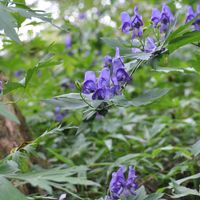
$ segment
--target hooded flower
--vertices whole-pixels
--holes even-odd
[[[132,48],[131,51],[133,54],[137,53],[141,53],[142,51],[138,48]]]
[[[152,11],[151,21],[153,22],[154,26],[155,29],[160,21],[161,14],[159,10],[156,8],[155,7]]]
[[[104,67],[110,67],[112,63],[112,57],[108,55],[107,54],[104,58]]]
[[[187,23],[193,19],[198,15],[200,14],[200,5],[197,5],[197,10],[196,14],[191,6],[188,7],[188,9],[187,16],[185,22],[186,23]],[[192,25],[193,25],[195,31],[196,30],[200,30],[200,17],[198,17],[194,22]]]
[[[161,15],[160,22],[161,23],[160,30],[161,33],[166,32],[169,28],[170,25],[174,19],[174,18],[171,12],[169,7],[165,4],[163,4]]]
[[[131,28],[131,19],[128,13],[127,12],[123,12],[121,13],[122,27],[121,25],[122,32],[127,33],[128,33]]]
[[[82,89],[82,91],[84,94],[88,94],[92,93],[97,89],[96,86],[96,76],[94,72],[92,71],[88,71],[85,73],[85,77]]]
[[[113,172],[112,175],[112,177],[109,187],[111,195],[111,198],[116,199],[114,198],[119,198],[122,193],[123,193],[125,185],[126,185],[126,181],[124,176],[125,168],[124,166],[121,166],[118,170],[117,172]]]
[[[193,9],[192,6],[190,6],[188,7],[187,16],[185,22],[186,23],[187,23],[193,19],[196,15],[196,14]]]
[[[154,51],[155,51],[156,47],[154,40],[152,37],[147,37],[146,42],[144,49],[145,52],[150,53]]]
[[[65,116],[67,114],[65,112],[61,112],[61,110],[59,106],[56,106],[54,110],[54,113],[55,119],[57,122],[61,122]]]
[[[72,47],[72,39],[70,34],[67,34],[65,38],[65,47],[68,49]]]
[[[127,197],[132,195],[136,195],[136,194],[135,192],[138,187],[137,183],[136,182],[136,176],[137,178],[135,171],[132,166],[129,166],[128,178],[127,179],[126,183],[125,196]]]
[[[141,37],[143,32],[142,28],[143,24],[142,16],[141,16],[138,11],[138,7],[137,5],[134,9],[134,15],[131,21],[131,27],[133,31],[132,39],[133,39],[137,37]]]
[[[118,170],[117,172],[113,172],[112,174],[112,178],[109,186],[110,194],[110,196],[106,198],[110,200],[115,200],[119,199],[122,194],[123,194],[127,197],[132,196],[137,194],[135,192],[138,187],[136,183],[136,176],[137,178],[135,171],[131,165],[129,168],[128,177],[126,181],[124,174],[125,171],[125,167],[123,166],[121,166]]]
[[[98,88],[95,92],[92,97],[93,100],[105,100],[109,99],[113,96],[112,93],[111,89],[110,88],[110,69],[106,67],[104,68],[103,68],[100,75],[98,79]]]
[[[119,49],[117,46],[116,50],[116,54],[114,58],[113,57],[112,70],[113,70],[112,77],[112,81],[114,85],[119,85],[120,83],[123,84],[130,81],[131,79],[131,78],[127,72],[125,71],[124,62],[123,64],[123,59],[121,58]]]

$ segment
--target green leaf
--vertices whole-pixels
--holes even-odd
[[[4,86],[3,94],[7,94],[8,93],[19,88],[24,88],[24,85],[22,83],[14,82],[7,82]]]
[[[4,177],[0,176],[0,199],[3,200],[27,200],[27,198],[18,190],[6,179]]]
[[[168,93],[170,89],[169,88],[165,88],[161,89],[159,88],[155,88],[147,91],[141,95],[137,97],[132,99],[131,101],[127,101],[124,97],[117,97],[113,99],[113,103],[114,101],[117,105],[125,107],[132,106],[140,106],[149,104],[163,96]]]
[[[8,12],[6,7],[2,5],[0,5],[0,30],[2,30],[3,29],[6,35],[11,39],[18,43],[20,43],[19,37],[18,36],[15,30],[15,27],[17,27],[17,22],[15,18]]]
[[[4,116],[5,117],[10,120],[14,121],[15,122],[18,124],[20,124],[20,122],[16,116],[8,110],[6,106],[4,104],[0,103],[0,115]]]
[[[149,195],[147,195],[149,196],[144,199],[145,200],[158,200],[165,194],[159,193],[154,193]]]
[[[200,154],[200,140],[198,140],[193,146],[192,144],[191,151],[194,156],[196,156]]]
[[[200,31],[192,31],[194,32],[190,32],[186,33],[183,35],[179,37],[175,38],[169,42],[169,44],[167,48],[169,49],[170,53],[171,53],[177,49],[187,44],[200,41]]]
[[[81,99],[81,98],[79,93],[70,93],[68,94],[57,96],[53,99],[43,100],[44,102],[59,106],[62,108],[60,109],[67,110],[72,110],[81,109],[89,106]]]

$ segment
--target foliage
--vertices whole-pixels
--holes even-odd
[[[135,40],[131,42],[130,35],[121,33],[120,26],[120,12],[127,10],[136,6],[132,2],[110,1],[106,4],[100,1],[93,1],[51,2],[51,5],[57,6],[60,15],[55,19],[45,12],[37,9],[37,5],[26,5],[24,1],[0,1],[0,22],[1,36],[3,43],[0,54],[0,69],[7,78],[3,82],[3,91],[0,98],[11,94],[14,98],[13,102],[1,101],[0,106],[0,115],[19,124],[17,117],[8,110],[7,105],[16,102],[26,119],[27,124],[33,134],[33,140],[24,142],[21,146],[15,148],[0,161],[0,200],[13,199],[57,199],[62,192],[67,193],[67,199],[104,199],[109,193],[109,184],[112,172],[122,165],[127,167],[133,165],[137,175],[136,181],[140,187],[136,191],[136,195],[128,198],[122,195],[121,199],[142,200],[171,199],[198,199],[200,195],[199,147],[200,143],[199,124],[200,119],[199,64],[200,55],[199,51],[200,31],[192,31],[191,26],[199,16],[185,24],[185,12],[188,4],[195,6],[197,1],[169,1],[169,5],[173,13],[177,13],[174,21],[162,41],[157,30],[153,29],[149,19],[153,7],[162,7],[157,1],[136,1],[145,23],[144,32],[141,40]],[[83,72],[90,70],[99,71],[103,63],[103,57],[108,54],[114,56],[115,47],[119,47],[126,69],[133,79],[131,83],[122,85],[122,95],[115,96],[107,100],[92,100],[90,95],[82,94]],[[149,35],[156,37],[157,50],[149,52],[132,53],[132,48],[144,48],[145,40]],[[27,19],[32,20],[29,24],[33,29],[40,26],[44,27],[36,37],[30,32],[29,39],[25,40],[17,31],[27,26],[23,24]],[[64,41],[66,34],[71,36],[72,40],[71,47],[66,47]],[[30,187],[32,192],[28,194],[23,194],[23,185]]]

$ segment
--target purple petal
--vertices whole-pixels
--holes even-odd
[[[72,47],[72,39],[70,34],[67,34],[65,38],[65,47],[68,49]]]
[[[127,12],[123,12],[121,13],[122,27],[121,25],[122,29],[122,32],[127,33],[128,33],[131,27],[131,19],[128,13]]]
[[[102,69],[100,76],[98,80],[98,88],[108,88],[110,85],[110,69],[105,67],[105,68]]]
[[[156,8],[153,8],[152,12],[151,21],[153,22],[154,26],[154,28],[156,28],[158,23],[159,23],[161,15],[160,11]]]
[[[149,53],[155,51],[156,47],[154,40],[152,37],[147,37],[146,42],[144,49],[145,52]]]
[[[110,67],[112,63],[112,57],[108,55],[107,54],[104,58],[104,67]]]
[[[138,48],[132,48],[131,50],[133,54],[137,53],[141,53],[142,51]]]
[[[188,9],[187,16],[185,22],[186,23],[187,23],[193,19],[196,15],[196,14],[193,10],[192,6],[189,6]]]

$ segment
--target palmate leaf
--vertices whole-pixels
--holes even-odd
[[[43,169],[41,169],[37,171],[29,172],[24,174],[6,175],[7,178],[16,179],[23,181],[23,183],[29,183],[33,186],[35,187],[37,186],[45,190],[50,194],[52,194],[52,187],[59,188],[64,190],[68,190],[69,187],[70,189],[70,185],[74,185],[93,186],[97,187],[101,186],[97,183],[89,180],[85,177],[81,177],[77,175],[83,173],[84,173],[89,169],[85,166],[74,166],[76,167],[71,167],[63,169],[63,168]],[[73,194],[72,190],[71,193]]]

